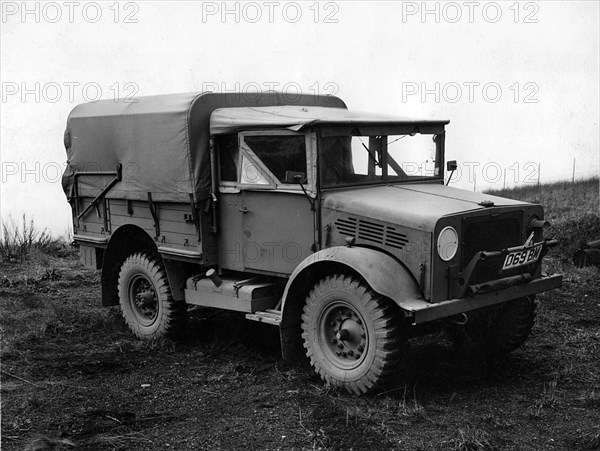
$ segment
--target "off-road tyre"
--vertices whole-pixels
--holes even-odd
[[[366,283],[356,278],[340,274],[328,276],[316,283],[307,297],[302,316],[302,333],[303,345],[312,366],[325,382],[333,386],[342,387],[350,392],[358,394],[374,391],[382,388],[393,379],[402,357],[406,340],[401,334],[398,310],[391,302],[375,293]]]
[[[184,301],[175,301],[172,296],[166,272],[162,263],[160,256],[150,252],[145,251],[135,253],[129,256],[122,265],[119,273],[118,284],[119,299],[123,316],[130,330],[138,337],[142,339],[175,338],[180,334],[185,324],[187,307]]]
[[[537,306],[534,297],[526,297],[511,301],[505,304],[502,309],[497,312],[495,320],[490,325],[486,339],[486,351],[494,357],[498,357],[506,355],[520,347],[528,338],[535,323],[536,311]]]
[[[455,346],[463,346],[469,341],[485,353],[486,357],[495,358],[504,356],[520,347],[528,338],[535,323],[536,311],[536,300],[532,296],[513,300],[496,309],[469,314],[468,323],[463,327],[452,325],[446,328],[446,334]]]

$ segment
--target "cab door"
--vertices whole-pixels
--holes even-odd
[[[302,133],[284,130],[243,132],[239,134],[237,153],[234,159],[236,163],[236,183],[221,181],[220,190],[220,260],[222,268],[243,271],[252,271],[280,275],[289,275],[302,260],[311,254],[316,240],[315,213],[310,206],[315,197],[315,184],[316,168],[313,156],[314,140],[311,133]],[[225,155],[220,155],[222,172],[222,166]]]

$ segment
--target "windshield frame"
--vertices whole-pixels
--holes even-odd
[[[445,123],[438,122],[430,123],[408,123],[395,126],[386,124],[379,126],[375,125],[335,126],[324,126],[316,128],[318,163],[319,185],[320,189],[325,190],[354,187],[390,185],[391,184],[444,183],[445,171],[444,163],[445,151]],[[436,150],[435,162],[439,164],[439,174],[406,180],[397,180],[388,175],[388,156],[387,141],[383,142],[380,149],[374,150],[381,164],[381,178],[359,182],[338,183],[331,185],[325,184],[324,172],[322,139],[337,136],[359,136],[368,140],[369,137],[384,136],[415,135],[413,134],[429,135],[434,139]],[[372,151],[368,151],[372,158]]]

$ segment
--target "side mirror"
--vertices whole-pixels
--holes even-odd
[[[306,183],[306,175],[304,172],[290,171],[286,171],[285,174],[285,181],[284,179],[285,184],[302,184]]]
[[[446,166],[447,171],[450,172],[450,175],[447,180],[446,185],[447,186],[448,186],[453,175],[457,168],[457,161],[455,160],[449,160],[451,161],[447,161]]]

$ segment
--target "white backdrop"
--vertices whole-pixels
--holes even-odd
[[[62,142],[66,117],[76,104],[101,98],[117,98],[199,90],[223,91],[240,90],[247,95],[267,89],[283,90],[292,97],[298,89],[308,93],[338,94],[351,109],[452,120],[447,129],[447,158],[458,160],[462,170],[454,186],[473,189],[537,182],[539,169],[541,182],[571,178],[575,159],[575,177],[588,177],[599,173],[599,3],[594,1],[568,2],[185,2],[2,2],[0,65],[2,87],[0,136],[2,169],[0,208],[2,219],[28,214],[41,226],[47,226],[60,235],[69,229],[70,213],[60,186],[60,173],[66,158]]]

